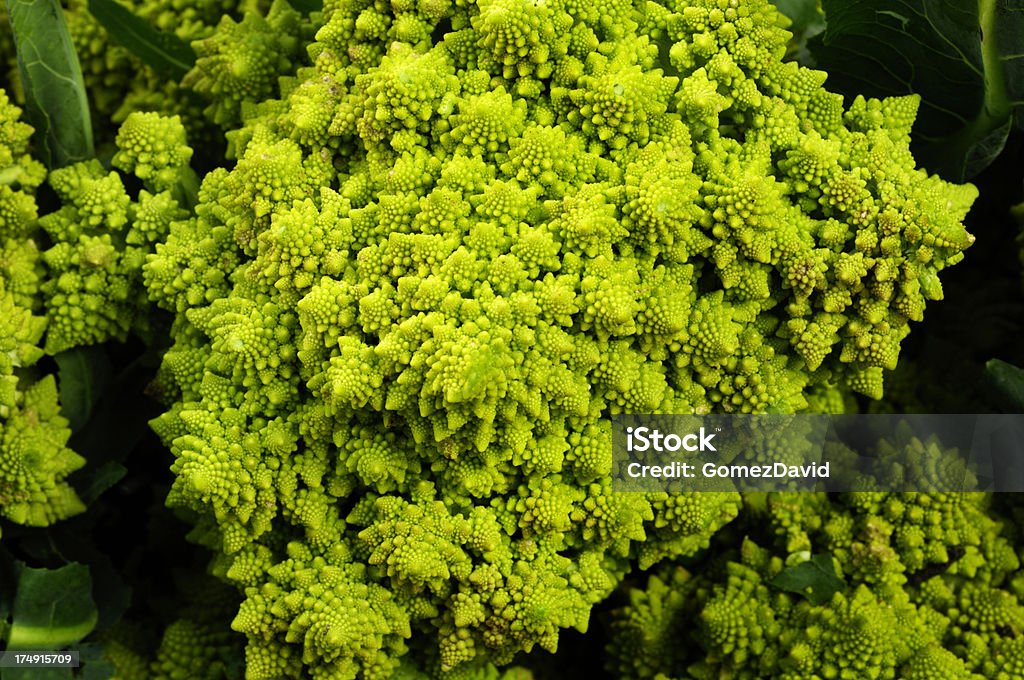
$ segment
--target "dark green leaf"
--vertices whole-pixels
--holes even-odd
[[[17,589],[11,612],[11,625],[8,632],[7,647],[13,650],[40,649],[60,649],[77,642],[94,629],[99,614],[92,598],[92,582],[88,568],[82,564],[72,563],[56,569],[35,569],[20,564],[17,576]]]
[[[16,590],[15,580],[17,575],[18,563],[7,549],[8,545],[7,540],[0,543],[0,618],[6,618],[10,611]]]
[[[18,56],[19,70],[26,101],[26,112],[29,122],[35,127],[41,159],[51,169],[92,158],[94,154],[90,113],[80,67],[58,0],[6,0]]]
[[[74,676],[83,680],[107,680],[115,676],[115,670],[111,663],[103,656],[103,649],[101,645],[93,643],[78,645],[80,656],[80,667]]]
[[[112,370],[108,356],[99,345],[68,350],[59,354],[54,357],[58,367],[59,388],[62,414],[70,421],[72,431],[77,432],[87,422],[94,407],[110,381]]]
[[[810,39],[820,34],[825,28],[825,17],[821,10],[819,0],[771,0],[778,10],[792,22],[788,29],[795,35],[790,45],[790,57],[794,57],[801,63],[807,65],[813,65],[814,61],[812,56],[807,48],[807,44]]]
[[[160,406],[144,394],[145,387],[152,379],[155,369],[149,362],[151,358],[147,355],[132,362],[114,378],[96,405],[86,425],[71,438],[69,446],[85,457],[90,465],[99,465],[111,460],[122,461],[148,431],[148,420],[159,414]]]
[[[323,0],[289,0],[289,4],[291,4],[293,8],[303,14],[310,14],[316,12],[322,11],[323,7]]]
[[[990,379],[998,391],[1009,403],[1011,407],[1024,412],[1024,370],[1001,360],[993,359],[986,363],[986,369]]]
[[[4,547],[0,544],[0,641],[6,640],[10,624],[9,623],[10,614],[16,592],[16,584],[18,564]]]
[[[103,25],[114,40],[123,46],[160,74],[179,80],[191,69],[195,62],[196,56],[190,45],[173,34],[159,31],[148,22],[113,0],[89,0],[89,10],[98,21]]]
[[[1020,104],[1024,102],[1024,11],[1018,6],[998,0],[983,0],[967,3],[956,0],[822,0],[827,22],[825,32],[809,44],[818,67],[829,73],[828,87],[846,95],[861,94],[878,97],[916,93],[922,96],[921,110],[914,130],[916,154],[925,166],[956,182],[971,178],[992,162],[1002,149]]]
[[[107,461],[93,471],[91,476],[86,485],[79,493],[81,500],[89,507],[101,494],[112,487],[126,475],[127,471],[125,466],[115,461]]]
[[[830,602],[834,594],[842,590],[845,586],[844,581],[836,574],[832,557],[826,554],[812,555],[811,560],[783,569],[769,584],[784,591],[798,594],[807,598],[813,605],[822,605]]]
[[[90,512],[45,528],[33,528],[20,534],[5,531],[3,538],[5,543],[14,546],[34,564],[65,564],[72,562],[87,565],[92,585],[92,596],[98,611],[97,622],[92,634],[102,632],[118,622],[131,603],[132,588],[124,582],[123,565],[119,568],[108,553],[109,547],[99,545],[96,536],[108,526],[113,515],[122,515],[123,507],[101,502],[90,506]],[[13,577],[8,580],[15,586],[18,578]],[[0,578],[5,578],[4,574],[0,571]]]
[[[778,10],[792,22],[791,31],[803,30],[812,25],[824,25],[824,17],[820,10],[818,0],[771,0]]]
[[[994,129],[985,137],[975,140],[967,150],[962,166],[954,166],[952,161],[945,161],[948,166],[952,168],[954,173],[959,172],[961,177],[965,179],[973,178],[994,162],[999,155],[1003,152],[1013,125],[1013,118],[1008,116],[1002,125]],[[941,167],[944,161],[943,157],[936,158],[934,154],[942,154],[941,148],[931,144],[927,149],[927,153],[922,156],[921,162],[930,167]]]
[[[98,609],[98,619],[95,632],[100,633],[109,628],[121,620],[131,603],[132,589],[124,580],[123,575],[107,555],[96,551],[91,555],[83,551],[82,558],[87,558],[93,582],[93,593]]]

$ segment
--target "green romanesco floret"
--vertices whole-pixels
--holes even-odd
[[[154,680],[175,680],[182,678],[201,680],[218,680],[235,676],[242,663],[242,638],[229,629],[228,623],[237,605],[236,593],[215,578],[205,576],[183,585],[186,606],[181,607],[177,618],[165,628],[145,676]]]
[[[437,2],[377,4],[328,0],[310,54],[315,63],[282,83],[281,99],[244,108],[245,125],[229,137],[236,167],[207,174],[193,218],[171,222],[169,235],[146,260],[143,276],[152,300],[178,319],[158,383],[172,405],[153,425],[176,455],[169,504],[199,513],[200,534],[246,597],[234,627],[246,634],[253,677],[381,677],[432,647],[444,675],[491,662],[506,664],[521,650],[554,649],[562,628],[587,629],[590,611],[632,568],[698,552],[739,512],[739,494],[616,494],[611,490],[610,414],[796,411],[858,392],[877,397],[911,324],[942,291],[938,276],[974,240],[960,224],[977,190],[948,184],[917,169],[907,145],[918,99],[843,101],[823,88],[825,74],[783,62],[788,36],[775,9],[764,0],[621,3]],[[819,645],[829,673],[862,630],[865,664],[894,671],[909,655],[885,646],[895,623],[868,620],[883,604],[874,594],[849,591],[833,614],[800,614],[828,633]],[[723,602],[706,635],[728,642],[734,613],[751,630],[767,624],[768,612]],[[750,640],[747,658],[772,639]]]
[[[113,166],[140,179],[149,189],[158,192],[173,190],[186,181],[193,152],[186,139],[186,132],[179,117],[166,117],[153,113],[136,113],[128,116],[124,123],[119,127],[116,139],[117,151],[111,161]]]
[[[1019,644],[1024,608],[1010,582],[1021,565],[999,517],[988,508],[992,497],[979,493],[919,493],[893,494],[866,492],[835,495],[803,493],[748,494],[748,532],[769,537],[772,547],[762,548],[748,539],[738,551],[729,550],[713,559],[724,561],[725,578],[717,566],[693,575],[678,567],[667,567],[649,579],[645,590],[631,590],[628,604],[612,614],[609,668],[622,678],[852,678],[953,678],[964,680],[1013,677],[1019,669]],[[829,555],[838,572],[831,600],[819,604],[781,584],[777,576],[808,561],[812,553]],[[662,655],[663,644],[673,644],[672,651]]]
[[[73,347],[99,343],[111,339],[124,340],[130,330],[146,332],[147,317],[140,312],[148,306],[141,279],[144,259],[155,243],[164,239],[174,221],[188,216],[185,210],[196,181],[189,164],[191,149],[186,145],[184,129],[179,118],[164,118],[152,113],[133,113],[126,119],[117,137],[118,150],[112,161],[115,166],[139,178],[144,187],[133,202],[119,173],[106,170],[96,159],[51,171],[48,181],[64,204],[58,210],[39,219],[39,223],[52,245],[40,255],[48,270],[41,290],[49,321],[45,349],[53,355]]]
[[[39,303],[40,291],[45,274],[36,239],[37,229],[35,191],[45,177],[43,166],[28,156],[28,143],[33,129],[20,121],[21,110],[10,103],[6,93],[0,89],[0,262],[0,516],[19,524],[43,526],[82,512],[84,505],[67,481],[67,476],[84,465],[85,460],[66,446],[71,433],[66,419],[60,415],[56,383],[52,375],[43,375],[35,365],[45,355],[42,346],[48,320]]]
[[[149,642],[147,632],[141,627],[123,619],[109,629],[102,637],[103,657],[112,667],[113,672],[109,680],[144,680],[148,677],[150,661],[147,657]]]
[[[28,147],[33,128],[20,120],[21,110],[12,104],[6,92],[0,89],[0,233],[9,238],[26,235],[33,228],[37,214],[37,208],[33,197],[36,189],[44,180],[46,173],[43,165],[29,155]]]
[[[207,36],[192,42],[197,55],[196,64],[181,81],[182,87],[198,93],[211,103],[203,112],[214,123],[225,128],[240,123],[240,111],[243,104],[253,105],[274,95],[278,76],[287,73],[296,59],[300,45],[302,16],[284,0],[275,0],[265,16],[256,12],[247,12],[241,21],[237,22],[229,15],[224,15],[214,30]]]
[[[239,677],[245,672],[241,636],[231,631],[229,623],[237,607],[237,592],[209,574],[175,573],[175,593],[182,601],[174,611],[174,619],[167,623],[156,617],[135,619],[131,613],[100,635],[104,659],[113,667],[114,673],[111,680],[222,680]]]
[[[56,383],[53,376],[45,376],[15,394],[13,403],[0,403],[0,511],[0,515],[13,522],[33,526],[45,526],[82,512],[85,508],[75,491],[66,480],[67,476],[84,465],[85,460],[65,445],[71,433],[65,418],[60,415]]]

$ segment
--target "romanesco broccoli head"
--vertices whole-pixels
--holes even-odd
[[[376,4],[329,0],[308,53],[315,63],[282,82],[282,99],[238,108],[246,123],[230,137],[235,166],[206,176],[193,218],[170,222],[168,238],[146,260],[143,277],[152,300],[178,316],[159,382],[174,403],[153,425],[174,452],[176,480],[168,503],[198,512],[203,540],[221,550],[220,570],[247,594],[234,627],[246,635],[253,677],[380,677],[400,667],[402,654],[436,656],[441,674],[512,659],[521,650],[556,647],[560,629],[588,627],[590,607],[608,595],[631,566],[698,552],[739,510],[737,494],[682,496],[612,494],[609,414],[793,411],[841,402],[852,391],[878,397],[912,323],[921,319],[926,301],[943,297],[939,276],[974,240],[960,224],[977,192],[919,171],[907,147],[918,99],[844,101],[824,88],[825,74],[784,62],[788,32],[767,0],[541,2],[510,0]],[[889,649],[893,620],[874,622],[877,597],[852,591],[831,614],[800,614],[827,633],[820,650],[856,649],[868,665],[893,669],[906,660],[903,648]],[[213,70],[193,77],[197,88],[235,87],[218,116],[235,116],[234,103],[252,95],[229,45],[210,38],[200,49]],[[771,613],[722,603],[708,619],[708,635],[733,649],[731,616],[757,629]],[[753,655],[771,636],[744,643]],[[921,561],[938,554],[926,544]]]

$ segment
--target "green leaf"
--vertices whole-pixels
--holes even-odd
[[[94,157],[91,119],[80,67],[58,0],[7,0],[7,7],[16,47],[20,74],[26,101],[26,114],[30,123],[35,127],[41,159],[51,170]]]
[[[115,676],[115,668],[103,655],[103,646],[93,643],[78,645],[81,665],[75,676],[84,680],[107,680]]]
[[[836,573],[831,555],[826,554],[813,555],[808,561],[784,569],[771,580],[770,585],[784,591],[802,595],[814,605],[822,605],[830,602],[834,594],[845,588],[845,583]]]
[[[791,24],[787,29],[793,33],[793,38],[789,46],[789,53],[787,57],[797,59],[800,63],[810,66],[814,64],[814,60],[807,47],[808,41],[821,33],[825,28],[825,17],[821,10],[821,4],[819,0],[771,0],[778,10],[790,20]]]
[[[822,0],[826,21],[826,31],[809,45],[818,67],[829,73],[828,87],[846,95],[861,94],[878,97],[916,93],[922,97],[921,111],[914,129],[914,151],[920,163],[954,182],[968,180],[990,164],[1001,153],[1024,98],[1024,11],[1018,4],[997,0],[965,2],[958,0]]]
[[[70,421],[72,431],[77,432],[85,425],[94,407],[111,379],[112,369],[109,358],[100,345],[70,349],[54,356],[58,369],[58,379],[62,414]]]
[[[294,9],[303,14],[310,14],[316,12],[322,11],[323,7],[323,0],[289,0],[289,3]]]
[[[11,611],[11,624],[8,633],[7,648],[13,650],[47,649],[56,650],[76,643],[92,631],[97,622],[98,612],[92,597],[92,582],[88,568],[82,564],[71,563],[57,569],[36,569],[18,563],[17,588]]]
[[[101,465],[108,461],[123,461],[149,430],[148,421],[160,413],[160,405],[145,395],[145,388],[153,378],[156,369],[152,362],[159,366],[159,352],[151,352],[137,358],[114,377],[92,410],[89,420],[81,430],[75,432],[68,445],[86,459],[89,465]],[[79,492],[86,492],[85,488],[79,488]],[[108,350],[115,351],[109,345]]]
[[[1012,408],[1024,412],[1024,370],[1011,364],[997,359],[987,361],[986,368],[990,380],[1001,395],[1008,401]]]
[[[79,498],[89,507],[97,498],[124,478],[128,469],[117,461],[107,461],[94,470],[84,489],[79,490]]]
[[[179,80],[194,66],[196,56],[190,45],[173,34],[159,31],[148,22],[113,0],[89,0],[88,9],[98,21],[104,26],[112,38],[160,74]]]
[[[10,626],[9,622],[10,614],[16,592],[16,581],[18,570],[18,563],[2,545],[0,545],[0,641],[5,640]]]

